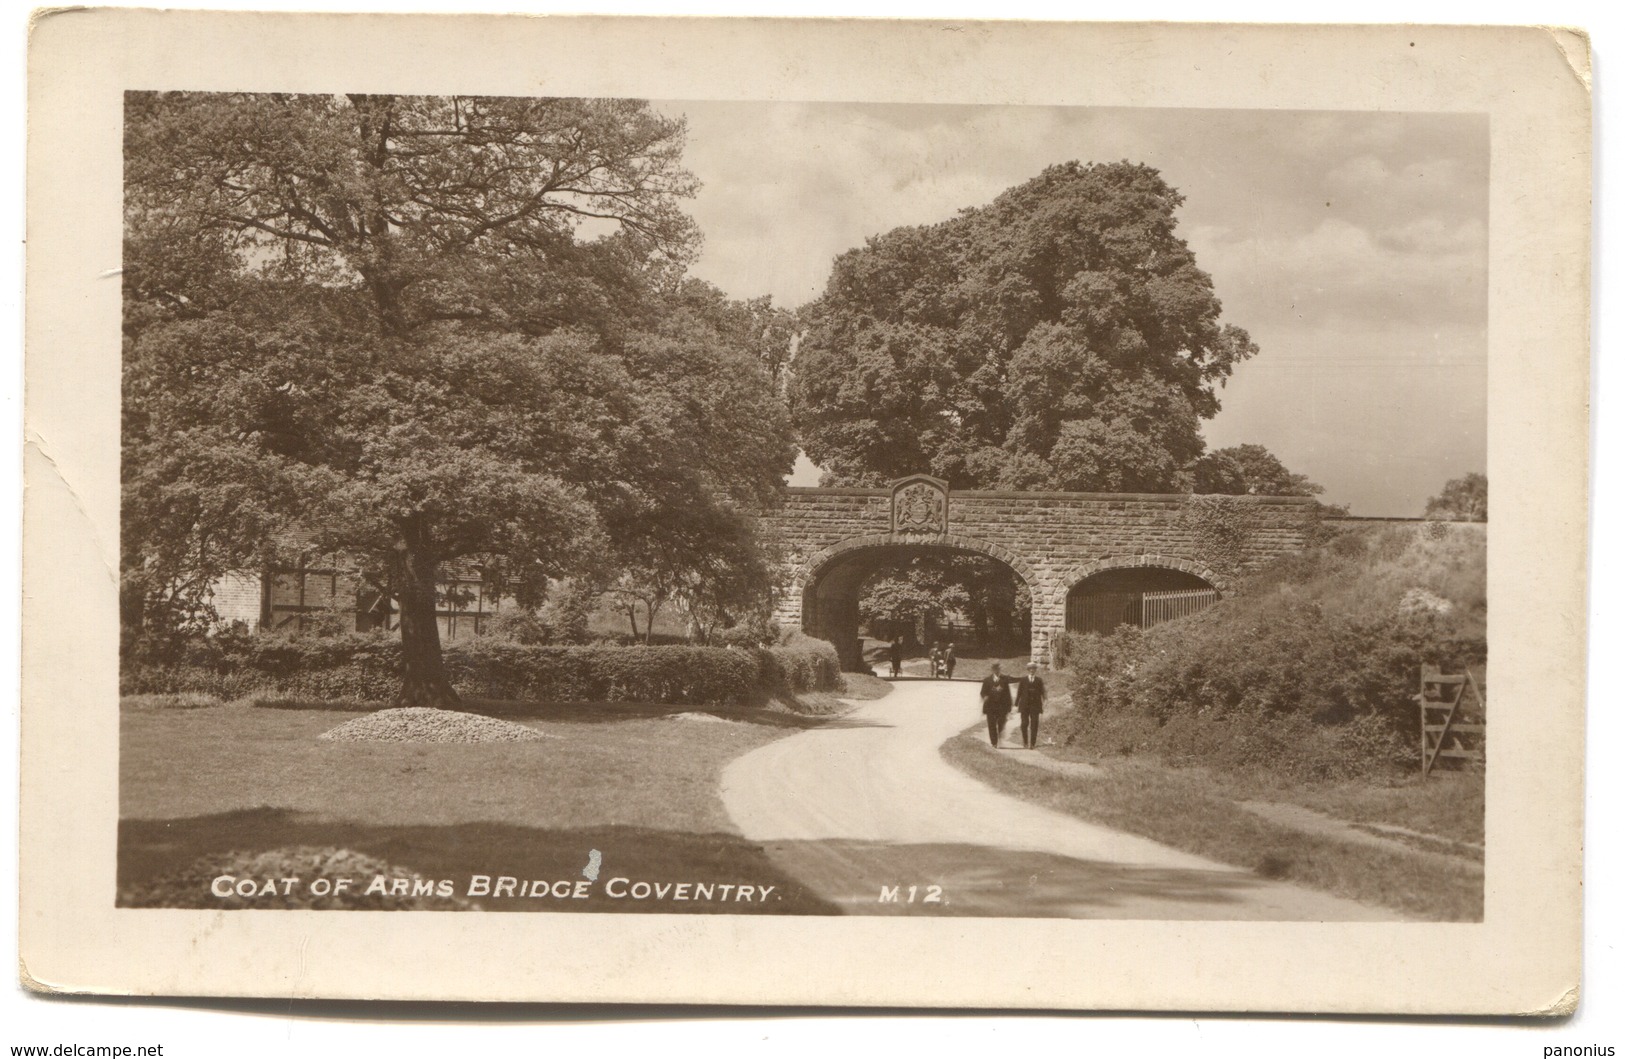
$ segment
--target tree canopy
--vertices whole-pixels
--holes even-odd
[[[1451,521],[1488,522],[1488,484],[1486,475],[1474,472],[1448,481],[1439,494],[1427,500],[1424,517]]]
[[[300,546],[351,553],[399,605],[405,674],[403,702],[455,701],[440,663],[434,584],[444,563],[473,555],[496,566],[533,602],[550,578],[638,560],[680,573],[717,567],[765,578],[739,554],[750,527],[743,508],[771,501],[794,453],[753,314],[681,273],[699,237],[678,203],[697,186],[679,164],[685,128],[638,101],[448,97],[135,94],[126,103],[124,578],[126,617],[203,610],[207,583],[225,571],[257,571],[285,556],[290,528],[303,530]]]
[[[1193,491],[1202,494],[1285,496],[1316,496],[1324,492],[1323,487],[1309,480],[1307,476],[1289,471],[1276,456],[1261,445],[1248,443],[1216,450],[1203,455],[1193,466]]]
[[[927,552],[897,566],[877,572],[862,584],[859,599],[859,615],[875,635],[899,635],[906,630],[907,638],[931,635],[930,627],[941,624],[950,613],[957,612],[968,618],[979,646],[1008,646],[1010,641],[1018,639],[1030,612],[1030,598],[1026,585],[1003,563],[982,555]]]
[[[1183,198],[1147,165],[1070,163],[1054,166],[988,204],[933,226],[896,228],[837,258],[823,296],[804,311],[807,332],[798,354],[792,395],[803,447],[831,484],[874,484],[922,470],[969,487],[1168,492],[1189,486],[1189,468],[1203,450],[1199,424],[1219,410],[1217,391],[1237,363],[1257,352],[1246,331],[1222,321],[1211,281],[1176,230],[1175,212]]]

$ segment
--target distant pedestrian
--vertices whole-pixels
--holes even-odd
[[[942,664],[941,657],[941,648],[939,643],[934,643],[931,648],[929,654],[929,658],[930,674],[933,679],[940,677]]]
[[[945,648],[943,660],[944,669],[947,679],[953,679],[956,661],[954,651],[954,644],[950,641]]]
[[[1029,662],[1026,668],[1026,674],[1017,684],[1015,706],[1020,718],[1020,724],[1024,748],[1036,749],[1039,733],[1039,723],[1046,697],[1046,689],[1043,679],[1039,676],[1037,663]]]
[[[900,676],[903,657],[903,644],[900,637],[894,637],[889,647],[890,675],[894,680]]]
[[[991,672],[982,682],[980,692],[983,713],[986,717],[990,742],[994,748],[998,748],[1008,719],[1012,704],[1010,686],[1012,680],[1002,674],[1000,664],[996,662],[991,665]]]

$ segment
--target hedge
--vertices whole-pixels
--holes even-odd
[[[1227,598],[1204,612],[1143,631],[1129,626],[1110,636],[1069,634],[1059,640],[1057,653],[1070,672],[1074,710],[1056,719],[1054,734],[1064,742],[1100,753],[1152,753],[1172,763],[1317,780],[1414,771],[1419,737],[1418,709],[1414,701],[1420,668],[1431,663],[1449,672],[1472,671],[1483,686],[1487,646],[1484,634],[1485,547],[1482,534],[1445,534],[1403,526],[1349,532],[1253,573]]]
[[[760,686],[766,689],[793,693],[841,690],[844,686],[838,654],[831,643],[797,633],[790,634],[780,645],[753,649],[758,662]]]
[[[762,692],[832,690],[840,688],[839,666],[832,645],[805,637],[786,645],[754,649],[683,646],[536,646],[489,638],[448,645],[443,651],[449,678],[460,693],[468,698],[558,702],[635,701],[688,705],[732,705],[746,702]],[[179,658],[158,662],[126,657],[121,672],[121,694],[200,692],[228,700],[254,695],[317,701],[388,701],[400,690],[400,642],[386,637],[349,636],[329,638],[227,637],[190,647]]]

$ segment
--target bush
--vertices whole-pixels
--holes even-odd
[[[225,636],[189,643],[182,651],[170,651],[158,658],[148,658],[132,651],[122,659],[120,683],[121,695],[196,692],[213,695],[227,701],[269,693],[291,698],[348,701],[371,701],[393,698],[399,687],[400,658],[398,641],[378,635],[351,634],[335,637]]]
[[[756,649],[754,653],[759,667],[759,685],[766,689],[793,693],[817,691],[839,691],[843,686],[839,657],[832,644],[795,632],[793,636],[780,638],[788,641],[775,646]]]
[[[1074,658],[1083,657],[1084,652],[1093,649],[1091,641],[1098,640],[1097,635],[1066,631],[1055,635],[1051,642],[1051,648],[1053,655],[1053,664],[1055,669],[1070,669]]]
[[[756,649],[680,646],[547,646],[491,636],[447,646],[444,655],[449,677],[459,693],[469,698],[549,702],[636,701],[688,705],[732,705],[750,701],[759,691],[807,691],[840,689],[839,665],[832,645],[805,637],[790,645]],[[400,690],[400,643],[385,636],[352,635],[330,639],[233,637],[193,643],[177,657],[154,659],[126,656],[121,672],[122,695],[164,695],[185,692],[232,700],[253,696],[324,702],[388,701]]]
[[[553,630],[537,613],[520,609],[501,610],[483,621],[480,633],[483,638],[529,645],[544,645],[554,642]]]
[[[1487,654],[1483,633],[1483,536],[1441,539],[1405,526],[1335,539],[1316,551],[1289,557],[1249,578],[1238,593],[1198,615],[1146,630],[1127,627],[1110,636],[1067,634],[1057,647],[1072,675],[1074,711],[1058,720],[1057,733],[1064,741],[1104,752],[1152,752],[1171,762],[1312,779],[1332,779],[1414,767],[1419,725],[1414,696],[1421,666],[1430,663],[1454,672],[1481,667]]]
[[[589,620],[598,598],[596,586],[578,579],[567,578],[551,584],[546,599],[536,616],[545,632],[545,642],[563,644],[584,644],[590,641]]]
[[[535,701],[635,701],[690,705],[725,705],[747,702],[758,684],[757,664],[747,653],[715,648],[679,646],[560,646],[542,647],[478,640],[446,649],[446,662],[451,681],[463,695],[478,698]]]
[[[745,621],[714,632],[709,639],[711,643],[718,646],[758,647],[774,645],[780,639],[782,632],[779,626],[770,620],[757,616],[753,616]]]

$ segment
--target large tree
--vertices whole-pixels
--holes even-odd
[[[1476,522],[1487,522],[1488,512],[1488,484],[1486,475],[1474,472],[1447,482],[1440,493],[1427,501],[1424,517],[1431,519]]]
[[[402,703],[452,703],[434,619],[437,575],[446,562],[475,555],[492,563],[531,600],[554,578],[662,536],[691,561],[705,558],[704,536],[691,525],[743,524],[742,508],[771,499],[791,453],[766,370],[753,352],[709,340],[706,320],[668,321],[697,234],[677,205],[696,185],[679,164],[684,128],[637,101],[439,97],[221,95],[131,94],[126,107],[126,335],[124,531],[127,615],[175,598],[175,585],[276,561],[294,526],[309,547],[352,553],[398,601],[405,666]]]
[[[1324,492],[1324,488],[1304,475],[1292,472],[1272,453],[1261,445],[1248,443],[1215,450],[1204,455],[1193,466],[1193,491],[1200,494],[1212,494],[1313,497]]]
[[[1198,424],[1218,412],[1217,390],[1238,362],[1257,351],[1244,330],[1220,321],[1220,301],[1176,228],[1175,212],[1183,198],[1151,168],[1131,163],[1073,164],[1047,168],[1040,176],[937,225],[896,229],[838,257],[823,296],[803,312],[807,330],[795,364],[794,400],[803,447],[831,483],[874,484],[920,470],[972,487],[1164,491],[1188,486],[1189,466],[1203,451]]]

